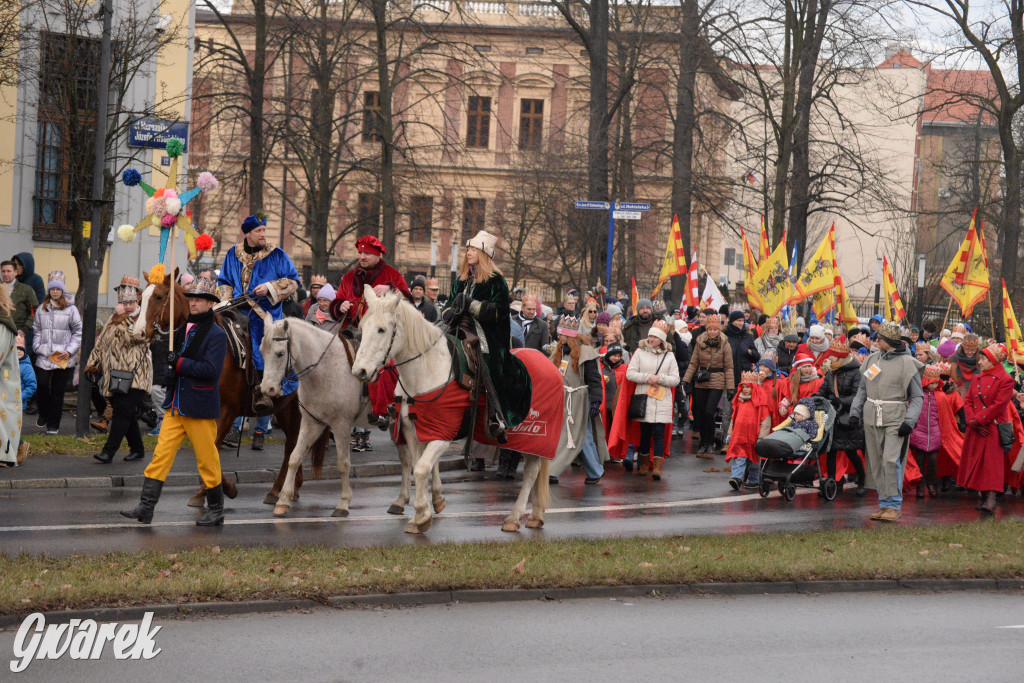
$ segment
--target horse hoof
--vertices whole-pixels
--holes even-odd
[[[279,504],[274,507],[273,515],[277,517],[283,517],[287,515],[291,506]]]
[[[525,527],[532,529],[538,529],[544,526],[544,519],[530,519],[526,522]]]
[[[430,529],[432,523],[432,519],[428,519],[425,523],[418,524],[414,521],[410,521],[405,530],[406,533],[415,534],[423,533]]]
[[[349,510],[345,509],[335,509],[332,514],[332,517],[340,517],[344,518],[349,516]]]
[[[439,501],[433,504],[433,509],[435,514],[439,514],[445,509],[446,505],[446,500],[442,497]]]
[[[197,493],[188,500],[187,506],[192,507],[201,508],[205,506],[205,493]]]
[[[292,502],[297,501],[300,499],[300,495],[298,491],[296,491],[292,496]]]
[[[520,523],[506,520],[503,524],[501,528],[502,532],[517,532],[520,528]]]
[[[267,495],[262,503],[269,505],[275,505],[278,499],[278,494],[271,491]]]
[[[388,514],[396,515],[400,515],[404,514],[404,507],[397,504],[392,504],[387,511]]]

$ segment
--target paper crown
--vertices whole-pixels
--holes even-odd
[[[924,369],[923,378],[926,380],[941,381],[942,369],[941,364],[935,363],[927,365]]]
[[[666,335],[670,333],[671,329],[669,325],[666,321],[658,319],[660,320],[656,320],[652,323],[652,327],[656,327],[664,332]]]
[[[579,335],[580,327],[580,319],[576,317],[564,315],[558,319],[557,334],[561,336],[572,337],[576,337]]]
[[[320,285],[322,286],[327,284],[327,279],[325,275],[312,275],[310,283],[310,286]]]
[[[984,351],[993,363],[1000,364],[1006,361],[1008,356],[1006,346],[1002,344],[991,344]]]
[[[54,270],[49,273],[47,279],[48,282],[47,289],[57,288],[63,291],[65,290],[66,277],[64,272],[60,270]]]
[[[960,345],[966,350],[977,350],[980,345],[980,338],[975,334],[971,333],[965,335]]]
[[[186,297],[204,298],[219,303],[220,299],[217,293],[217,285],[213,282],[205,278],[199,278],[190,283],[186,288]]]
[[[140,287],[140,278],[129,275],[124,275],[121,280],[119,285],[115,287],[115,291],[119,291],[123,288],[128,287],[139,289]]]
[[[885,322],[878,328],[878,336],[890,341],[897,342],[901,340],[902,336],[902,332],[900,328],[897,324],[889,322]]]
[[[750,371],[743,371],[741,375],[741,384],[759,384],[760,380],[759,373]]]
[[[704,324],[705,329],[712,328],[721,328],[721,316],[718,314],[712,314],[707,317]]]
[[[830,343],[829,348],[832,356],[837,357],[843,357],[848,356],[850,348],[845,335],[841,335],[836,338]]]
[[[435,277],[430,277],[426,279],[426,289],[439,290],[439,280]]]

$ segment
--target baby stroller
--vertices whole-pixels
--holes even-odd
[[[760,469],[759,494],[763,497],[767,497],[773,484],[777,485],[779,491],[788,502],[795,498],[797,487],[806,488],[818,488],[820,495],[829,501],[835,500],[838,490],[837,482],[832,477],[824,477],[820,465],[819,458],[828,452],[831,446],[833,430],[836,418],[835,410],[829,401],[822,397],[814,396],[814,419],[818,422],[819,428],[816,437],[809,441],[792,453],[780,458],[760,456]]]

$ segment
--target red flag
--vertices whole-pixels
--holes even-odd
[[[685,296],[685,306],[698,306],[700,301],[699,290],[697,252],[695,243],[693,247],[692,258],[689,267],[688,283]]]

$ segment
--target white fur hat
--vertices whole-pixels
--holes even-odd
[[[653,336],[659,339],[663,342],[667,342],[667,335],[665,331],[658,326],[652,325],[648,333],[649,336]]]
[[[825,338],[825,327],[819,324],[814,324],[809,328],[808,333],[809,337]]]
[[[489,233],[484,230],[480,230],[474,237],[467,241],[466,247],[474,247],[481,251],[485,252],[489,257],[493,258],[498,242],[498,237]]]

